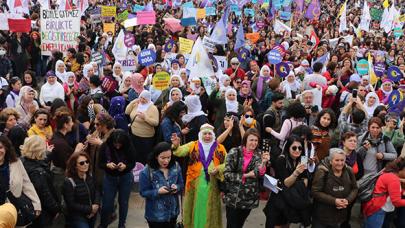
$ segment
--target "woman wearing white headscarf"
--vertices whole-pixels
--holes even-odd
[[[266,92],[268,89],[268,82],[271,78],[270,72],[270,68],[266,65],[265,65],[261,68],[260,72],[260,76],[253,81],[252,88],[253,94],[258,102],[260,100],[265,97]]]
[[[130,88],[131,90],[132,77],[131,79],[132,73],[127,71],[128,72],[124,72],[122,80],[122,82],[119,87],[119,91],[121,95],[125,97],[125,99],[128,99],[128,95]]]
[[[113,77],[118,83],[118,85],[122,85],[121,84],[123,80],[123,77],[122,66],[119,62],[116,61],[113,66]]]
[[[138,153],[138,157],[137,161],[145,164],[147,160],[148,153],[152,151],[155,142],[154,138],[155,132],[155,127],[159,125],[159,114],[158,110],[151,100],[151,94],[148,90],[143,90],[140,94],[138,99],[136,99],[129,104],[125,110],[125,114],[129,115],[131,120],[131,131],[135,148],[143,148]]]
[[[173,75],[170,77],[169,86],[168,88],[164,89],[156,101],[155,104],[158,108],[159,110],[166,106],[166,103],[170,101],[171,90],[174,88],[175,88],[179,89],[182,95],[185,93],[184,84],[184,83],[180,76],[178,75]]]
[[[242,114],[243,110],[243,106],[238,103],[237,98],[237,93],[235,89],[231,88],[230,88],[225,91],[225,93],[224,97],[217,98],[214,93],[211,93],[210,97],[212,104],[214,107],[218,107],[216,113],[215,121],[214,124],[217,130],[222,124],[226,113],[231,113],[234,115],[239,117]]]
[[[287,79],[282,82],[281,81],[280,87],[282,88],[282,92],[285,93],[287,99],[295,99],[295,97],[299,92],[301,87],[301,83],[298,81],[296,79],[295,75],[293,71],[290,71],[289,75],[285,78]]]
[[[66,71],[66,67],[64,62],[62,60],[58,60],[55,65],[55,73],[58,79],[62,82],[61,84],[65,83],[67,79]]]
[[[201,102],[199,96],[195,95],[190,95],[185,98],[185,103],[187,107],[187,114],[185,114],[182,118],[183,123],[190,129],[189,133],[185,135],[186,142],[194,141],[198,139],[198,135],[200,127],[204,124],[209,122],[208,121],[207,114],[202,111],[202,107]]]
[[[32,117],[35,112],[39,107],[39,103],[34,99],[38,98],[38,94],[37,91],[32,88],[28,86],[23,86],[20,90],[20,95],[16,102],[16,109],[20,115],[19,122],[23,124],[29,125]]]
[[[79,83],[79,88],[78,90],[79,94],[87,94],[90,88],[90,83],[89,81],[90,77],[94,75],[94,69],[92,65],[91,64],[87,64],[83,66],[83,76]]]
[[[378,95],[374,92],[370,92],[366,95],[365,102],[364,106],[366,111],[367,111],[367,115],[370,117],[372,117],[375,109],[380,105],[380,101]]]

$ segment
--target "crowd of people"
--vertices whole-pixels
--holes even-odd
[[[66,227],[84,228],[107,227],[116,220],[120,228],[125,227],[134,180],[139,183],[139,193],[145,200],[145,222],[151,227],[221,228],[242,228],[252,209],[258,208],[260,200],[268,201],[263,210],[267,228],[289,227],[292,223],[315,228],[347,228],[353,226],[352,214],[357,214],[355,204],[360,201],[362,221],[364,228],[405,227],[405,151],[404,147],[405,101],[405,70],[404,1],[260,0],[196,0],[188,2],[183,0],[69,1],[14,1],[2,2],[0,11],[11,19],[14,7],[27,7],[24,16],[32,21],[30,33],[0,30],[0,227],[50,227],[63,217]],[[70,10],[83,9],[76,46],[63,51],[55,48],[48,57],[41,51],[41,8]],[[135,16],[141,11],[155,11],[155,24],[129,26],[121,19],[122,13]],[[134,44],[127,47],[127,57],[133,65],[117,57],[122,31],[133,36]],[[116,17],[96,19],[93,14],[101,6],[116,6]],[[374,179],[366,201],[359,180]],[[145,50],[155,53],[152,63],[144,64],[141,53]],[[278,182],[271,188],[266,184],[271,176]],[[183,39],[195,42],[188,52]],[[105,22],[114,23],[114,31],[106,30]]]

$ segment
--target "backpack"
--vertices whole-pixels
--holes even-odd
[[[360,179],[357,182],[358,187],[358,191],[357,198],[361,201],[359,202],[364,203],[370,201],[373,197],[377,197],[385,195],[386,193],[373,194],[374,189],[379,176],[383,173],[384,169],[377,173],[370,173],[365,175]]]
[[[127,132],[129,130],[128,126],[129,122],[127,117],[125,114],[125,108],[126,102],[124,97],[120,96],[116,96],[111,99],[110,106],[108,111],[109,113],[113,118],[115,120],[116,128],[121,129]]]

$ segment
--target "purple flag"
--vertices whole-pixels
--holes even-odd
[[[241,21],[236,35],[236,40],[234,48],[235,51],[244,46],[245,42],[243,26],[242,22]]]
[[[312,0],[310,4],[307,9],[305,16],[305,18],[310,19],[308,20],[318,19],[321,11],[320,12],[320,7],[319,0]]]

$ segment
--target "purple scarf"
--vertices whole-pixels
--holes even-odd
[[[263,89],[263,85],[265,81],[265,79],[268,77],[260,76],[259,76],[257,84],[256,93],[257,100],[260,100],[262,96]]]
[[[200,158],[201,163],[202,162],[204,169],[206,181],[209,182],[210,178],[208,172],[208,167],[211,162],[212,161],[214,152],[217,146],[217,142],[215,141],[211,147],[209,152],[207,160],[205,157],[203,147],[199,141],[198,144]]]

